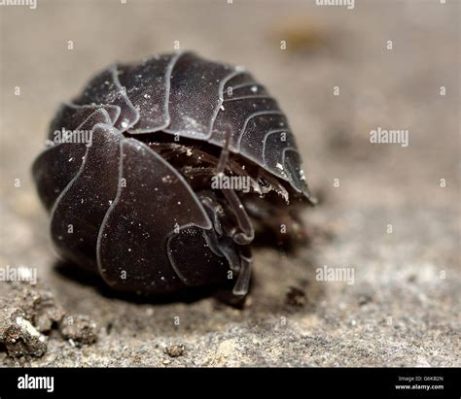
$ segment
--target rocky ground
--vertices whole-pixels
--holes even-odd
[[[1,112],[0,267],[17,270],[21,266],[38,271],[38,284],[0,281],[0,365],[10,366],[460,366],[461,340],[460,206],[459,69],[460,34],[458,19],[460,5],[455,2],[423,1],[357,1],[353,10],[331,6],[316,6],[314,1],[196,1],[168,1],[88,2],[39,0],[37,8],[0,7]],[[270,89],[288,115],[305,161],[307,178],[320,203],[302,214],[312,241],[292,255],[265,247],[255,250],[254,285],[245,309],[235,309],[205,296],[174,301],[144,301],[118,296],[103,287],[98,281],[57,262],[48,234],[47,218],[36,196],[30,176],[30,164],[43,145],[46,128],[59,102],[75,95],[92,73],[115,60],[132,61],[157,52],[172,51],[175,41],[208,57],[246,66]],[[370,131],[380,128],[408,130],[408,145],[370,143]],[[318,281],[319,270],[331,270],[344,267],[351,273],[347,281]]]

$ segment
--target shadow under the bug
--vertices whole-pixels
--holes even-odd
[[[252,309],[260,313],[275,313],[314,312],[317,304],[324,293],[323,286],[315,280],[316,255],[317,251],[315,242],[313,246],[309,234],[301,241],[279,241],[272,235],[259,235],[253,244],[254,250],[254,264],[248,297],[235,297],[232,293],[232,282],[226,285],[199,287],[192,287],[173,293],[158,295],[145,295],[115,290],[106,284],[99,275],[79,267],[72,262],[60,260],[55,263],[54,269],[59,276],[68,281],[95,289],[101,296],[111,299],[117,299],[137,304],[166,305],[176,303],[184,303],[191,304],[213,296],[219,303],[241,309]],[[273,259],[273,255],[278,258],[265,266],[264,253]]]
[[[133,303],[142,304],[167,304],[180,302],[185,303],[193,303],[211,296],[216,296],[223,287],[204,287],[192,288],[174,293],[158,295],[145,295],[133,293],[114,290],[105,283],[100,276],[95,273],[82,269],[71,262],[59,260],[55,263],[54,268],[57,274],[67,280],[86,286],[93,287],[98,293],[104,297],[112,299],[118,299]]]

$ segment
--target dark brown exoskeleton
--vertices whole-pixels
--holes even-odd
[[[280,229],[278,215],[283,214],[290,234],[299,226],[296,216],[296,204],[312,202],[305,182],[295,141],[285,116],[268,92],[241,68],[204,60],[189,52],[158,56],[135,65],[114,65],[95,76],[73,102],[62,105],[50,128],[49,145],[39,156],[33,166],[33,175],[42,202],[51,215],[51,237],[63,258],[100,273],[105,282],[115,289],[148,294],[172,293],[188,287],[224,284],[230,280],[236,297],[246,295],[249,287],[251,259],[250,246],[257,230]]]

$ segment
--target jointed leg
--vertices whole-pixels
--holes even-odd
[[[246,245],[240,245],[236,239],[235,228],[229,225],[229,222],[225,220],[226,214],[222,206],[218,202],[212,193],[203,193],[200,195],[201,201],[205,208],[214,225],[214,229],[206,232],[205,237],[209,246],[213,252],[225,257],[229,265],[230,270],[234,273],[238,273],[232,293],[236,296],[243,296],[247,294],[251,275],[251,261],[252,263],[250,248]],[[223,206],[230,206],[227,203]]]
[[[234,237],[235,242],[240,245],[245,245],[250,243],[254,237],[254,230],[250,219],[244,207],[235,191],[231,189],[222,189],[221,191],[229,203],[230,207],[236,218],[241,231],[235,234]],[[220,155],[219,161],[217,167],[217,175],[223,175],[229,158],[229,148],[232,130],[228,126],[225,136],[225,143]]]

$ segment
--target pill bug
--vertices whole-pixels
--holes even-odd
[[[250,278],[251,253],[250,248],[256,231],[280,228],[276,214],[297,227],[296,204],[312,202],[301,168],[301,160],[286,118],[273,97],[243,68],[206,60],[190,52],[159,55],[134,65],[116,64],[104,70],[91,79],[80,95],[71,102],[62,104],[50,126],[47,146],[34,162],[32,172],[40,200],[51,215],[51,237],[59,254],[64,258],[100,274],[107,284],[117,290],[155,295],[176,292],[190,287],[227,285],[238,298],[247,295]]]

